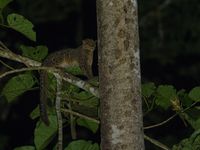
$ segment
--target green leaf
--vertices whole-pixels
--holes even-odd
[[[19,96],[25,92],[31,89],[36,82],[35,78],[34,77],[31,73],[24,73],[26,74],[21,74],[11,78],[6,84],[3,89],[1,94],[7,98],[8,102],[12,102],[14,100]]]
[[[191,106],[193,102],[184,89],[180,90],[177,92],[177,93],[179,100],[180,100],[183,107],[187,107]]]
[[[194,101],[199,102],[200,100],[200,87],[196,87],[192,89],[189,93],[189,97]]]
[[[189,138],[183,139],[180,143],[173,146],[172,150],[199,150],[200,148],[200,130],[198,130],[194,132]]]
[[[76,140],[78,141],[74,141],[69,144],[64,150],[100,150],[100,148],[98,144],[96,143],[92,144],[92,142],[90,141],[80,140]]]
[[[156,87],[154,83],[150,82],[150,83],[143,84],[142,87],[142,95],[145,97],[149,98],[155,91]]]
[[[73,94],[74,98],[81,100],[86,100],[94,96],[92,94],[88,92],[82,91],[82,92],[74,94],[74,96]]]
[[[35,119],[40,116],[40,113],[39,106],[38,106],[31,112],[30,117],[31,119]]]
[[[76,93],[80,91],[80,88],[76,86],[66,82],[64,85],[64,89],[63,87],[64,91],[64,93],[68,95],[70,95]]]
[[[14,0],[0,0],[0,12],[11,2]]]
[[[90,107],[97,107],[99,104],[99,99],[98,98],[93,96],[91,93],[84,91],[83,91],[79,93],[74,93],[73,98],[78,99],[80,101],[79,104],[80,105],[84,105]]]
[[[77,75],[83,75],[83,73],[80,67],[74,66],[70,66],[72,67],[67,67],[66,71],[71,74],[76,76]]]
[[[21,51],[22,49],[22,55],[26,57],[30,58],[37,61],[41,61],[40,62],[47,56],[48,52],[48,48],[45,46],[40,46],[34,47],[22,45],[23,46],[20,46]]]
[[[34,30],[33,32],[33,29],[34,25],[28,20],[22,16],[18,14],[12,13],[14,14],[11,14],[7,16],[7,20],[9,27],[19,32],[24,35],[28,38],[33,41],[36,41],[36,34]]]
[[[200,129],[200,118],[196,119],[191,117],[189,117],[185,119],[188,121],[188,122],[195,130]]]
[[[37,150],[43,150],[51,141],[56,134],[57,132],[57,119],[56,115],[49,115],[50,125],[48,126],[47,127],[44,123],[39,120],[37,123],[34,133],[34,142]]]
[[[155,101],[157,105],[163,107],[161,108],[166,109],[171,105],[171,101],[176,97],[176,91],[173,86],[169,85],[160,85],[157,89],[157,96]]]
[[[94,133],[96,133],[99,127],[99,124],[89,120],[83,118],[79,118],[77,119],[77,123],[80,127],[81,126],[85,127],[90,130]]]
[[[20,146],[22,147],[18,147],[13,150],[35,150],[35,147],[31,146]]]

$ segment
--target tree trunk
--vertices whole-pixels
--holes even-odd
[[[97,0],[97,13],[98,35],[99,64],[100,95],[101,109],[101,150],[144,150],[143,128],[142,117],[141,88],[140,62],[139,53],[138,19],[137,12],[137,4],[136,0]]]

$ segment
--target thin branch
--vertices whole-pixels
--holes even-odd
[[[56,101],[55,105],[57,117],[58,129],[58,141],[57,148],[58,150],[62,150],[63,148],[63,133],[62,128],[63,130],[63,124],[61,110],[61,93],[62,83],[62,79],[59,75],[55,75],[57,83],[56,99]]]
[[[18,55],[10,51],[5,50],[7,49],[2,50],[1,48],[0,52],[0,56],[8,59],[22,63],[26,65],[27,66],[41,66],[41,63],[30,59],[22,56],[20,55]]]
[[[75,119],[74,115],[70,113],[70,122],[71,134],[72,140],[75,140],[77,138],[76,127]],[[72,111],[72,106],[71,105],[72,101],[69,100],[68,105],[69,110]]]
[[[175,114],[166,120],[160,123],[154,125],[148,126],[143,128],[144,130],[153,128],[163,125],[171,120],[181,113],[183,113],[195,105],[197,102],[194,103],[190,106],[184,109],[178,113]]]
[[[145,127],[144,126],[144,130],[153,128],[163,125],[171,120],[179,114],[175,114],[166,120],[160,123],[153,125]]]
[[[85,115],[81,114],[77,112],[72,111],[68,109],[63,109],[61,108],[62,113],[63,112],[72,114],[81,118],[83,118],[94,122],[100,124],[100,121],[91,117],[89,117]]]
[[[0,75],[0,79],[8,75],[12,74],[26,71],[39,70],[53,70],[51,71],[55,70],[55,68],[49,67],[31,67],[29,68],[22,68],[9,71],[6,72]]]
[[[167,146],[156,140],[151,138],[144,134],[144,138],[153,144],[159,147],[164,150],[169,150],[171,149],[167,147]]]
[[[6,47],[8,46],[5,46],[3,42],[0,41],[0,45],[2,50],[6,50],[11,51]]]
[[[9,70],[13,70],[16,69],[12,67],[5,63],[1,60],[0,59],[0,63],[5,66],[5,67],[11,69]]]

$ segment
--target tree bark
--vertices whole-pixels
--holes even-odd
[[[100,108],[101,128],[101,150],[144,150],[144,146],[142,113],[141,92],[141,81],[140,68],[139,47],[138,23],[137,4],[136,0],[97,0],[97,13],[98,35],[99,64],[100,95],[101,109]]]

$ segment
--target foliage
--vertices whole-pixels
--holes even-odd
[[[192,134],[189,138],[184,139],[178,144],[173,146],[172,150],[199,150],[200,148],[200,130],[198,130]]]
[[[198,103],[200,100],[200,87],[194,87],[188,92],[182,89],[180,91],[171,85],[157,85],[153,82],[142,84],[142,94],[144,117],[145,127],[151,127],[151,118],[156,124],[154,125],[160,126],[169,122],[176,116],[177,116],[176,120],[181,120],[181,124],[185,125],[185,130],[188,130],[187,138],[167,144],[172,147],[173,150],[196,150],[200,149],[199,144],[200,138],[199,134],[200,124],[200,110]],[[7,15],[7,25],[4,21],[3,10],[13,0],[0,0],[0,27],[4,27],[16,31],[23,35],[32,42],[35,42],[32,46],[20,44],[21,55],[41,62],[48,54],[48,48],[44,45],[37,45],[36,33],[33,29],[35,25],[21,15],[14,13]],[[92,94],[82,90],[75,86],[68,83],[65,83],[62,90],[62,109],[66,109],[92,118],[99,119],[99,99],[93,96]],[[37,121],[34,131],[34,144],[15,148],[15,150],[35,150],[33,149],[41,150],[46,148],[49,146],[56,147],[55,138],[57,135],[57,120],[54,107],[50,108],[48,113],[50,121],[50,126],[46,126],[38,119],[40,115],[38,106],[31,112],[30,116],[32,119]],[[24,73],[15,75],[10,78],[4,85],[1,92],[1,97],[4,97],[8,103],[16,102],[19,97],[36,86],[38,82],[35,72],[26,72]],[[187,34],[184,30],[179,34],[177,35],[178,30],[173,32],[179,37],[174,37],[170,36],[168,31],[164,30],[166,35],[162,38],[169,38],[169,40],[166,49],[168,50],[165,59],[158,53],[153,51],[156,49],[161,49],[163,45],[157,44],[161,36],[159,32],[155,35],[151,33],[143,35],[143,30],[141,34],[144,38],[153,40],[153,42],[147,40],[145,46],[151,51],[151,55],[144,55],[149,59],[160,59],[162,66],[172,63],[177,54],[172,50],[177,49],[173,43],[178,41],[180,45],[182,44],[180,38]],[[64,141],[65,146],[65,150],[98,150],[100,149],[98,144],[90,141],[75,139],[77,140]],[[92,133],[96,133],[99,129],[99,124],[82,117],[73,115],[76,127],[80,126],[89,129]],[[168,25],[162,20],[172,14],[162,11],[158,12],[152,13],[157,20],[162,24],[165,29]],[[50,86],[49,91],[49,97],[53,103],[55,94],[55,87],[56,83],[52,75],[49,75]],[[64,117],[64,136],[68,138],[70,133],[66,132],[65,128],[69,128],[69,126],[72,122],[69,114],[63,113]],[[81,68],[73,67],[66,70],[66,71],[74,75],[82,75]],[[88,81],[94,86],[98,87],[98,78]],[[149,6],[149,10],[155,4],[146,0],[144,3]],[[145,25],[152,26],[152,22],[149,22],[142,27],[144,31],[148,29]],[[192,27],[191,32],[193,37],[197,36]],[[183,48],[188,52],[188,54],[191,46]],[[60,19],[54,14],[53,20]],[[174,7],[177,7],[178,2],[174,2]],[[167,114],[174,114],[174,116],[170,116]],[[193,41],[189,41],[190,44],[193,44]],[[167,120],[163,120],[165,116]],[[174,17],[171,18],[176,21]],[[149,35],[152,38],[148,38]]]
[[[14,148],[17,150],[30,149],[35,149],[40,150],[45,149],[48,145],[52,143],[54,138],[57,134],[57,119],[54,108],[51,108],[49,114],[50,126],[47,127],[41,120],[38,120],[35,128],[34,135],[34,146],[25,146]],[[21,95],[27,91],[34,87],[37,82],[34,72],[28,72],[26,73],[17,75],[8,80],[4,86],[2,90],[1,95],[5,97],[8,102],[11,102],[15,100]],[[81,90],[77,87],[68,83],[67,82],[63,88],[63,97],[69,98],[62,104],[67,103],[65,104],[69,105],[73,104],[72,108],[77,106],[82,107],[82,106],[92,108],[96,111],[98,111],[97,106],[98,108],[98,98],[96,98],[91,94],[87,92]],[[32,41],[36,41],[36,34],[33,30],[33,24],[22,16],[18,14],[9,14],[7,17],[7,25],[2,22],[1,26],[12,29],[22,34]],[[48,48],[45,46],[36,46],[34,47],[30,46],[20,45],[20,49],[22,53],[22,56],[28,57],[32,59],[37,61],[41,61],[47,56],[48,52]],[[64,149],[92,149],[96,150],[99,149],[98,144],[93,144],[88,141],[81,140],[77,141],[73,141]],[[99,125],[93,122],[83,118],[75,117],[77,125],[82,126],[90,130],[94,133],[96,133],[99,127]],[[82,75],[80,68],[71,67],[66,70],[68,72],[75,75]],[[33,119],[37,119],[39,116],[39,107],[36,107],[32,112],[30,116]],[[51,74],[49,75],[50,85],[51,90],[55,92],[55,81]],[[0,6],[1,10],[11,1],[7,0],[8,1],[1,1]],[[69,121],[65,121],[66,125],[71,122],[67,114],[66,119]],[[52,94],[56,92],[51,93],[50,98],[53,99]],[[97,81],[93,80],[93,84],[96,84]],[[84,113],[85,109],[80,113]],[[72,102],[67,101],[69,100],[71,101],[72,98]]]
[[[57,119],[55,115],[49,115],[50,124],[47,128],[46,125],[44,123],[39,120],[37,123],[34,134],[34,143],[37,150],[42,150],[50,143],[54,136],[56,136],[57,130]]]
[[[22,56],[24,56],[40,62],[47,56],[48,52],[48,48],[45,46],[40,46],[34,47],[22,45],[21,46],[20,48],[22,52]]]
[[[0,10],[2,11],[12,0],[1,0],[0,3]]]
[[[28,20],[22,16],[18,14],[11,14],[7,16],[7,18],[8,26],[13,29],[19,32],[24,35],[28,38],[33,41],[36,41],[36,34],[33,30],[33,26],[34,27],[32,23]]]
[[[26,74],[21,74],[13,77],[7,82],[3,89],[1,93],[1,95],[5,96],[8,102],[12,102],[14,100],[19,96],[25,92],[29,90],[35,85],[36,81],[34,77],[31,73],[24,73]]]
[[[200,101],[200,87],[196,87],[194,88],[190,91],[189,96],[193,101],[198,101],[196,102]]]
[[[35,150],[35,147],[31,146],[21,146],[23,147],[18,147],[13,150]]]
[[[74,141],[69,144],[68,147],[67,147],[63,150],[100,150],[100,149],[97,143],[93,144],[92,143],[91,141],[77,140],[79,141]]]

